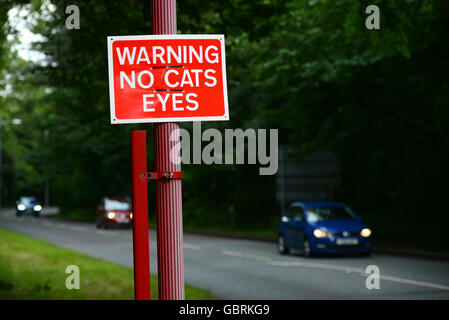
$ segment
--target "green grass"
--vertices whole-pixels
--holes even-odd
[[[0,299],[107,299],[134,299],[133,271],[126,267],[90,257],[80,253],[58,247],[49,243],[31,238],[18,233],[5,230],[0,228]],[[80,290],[68,290],[65,285],[66,279],[69,275],[65,272],[67,265],[78,265],[80,272]],[[186,299],[192,300],[213,298],[207,291],[187,285],[185,289]],[[151,275],[151,293],[152,299],[157,299],[157,277]]]

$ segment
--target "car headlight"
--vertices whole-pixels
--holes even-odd
[[[365,228],[361,230],[360,234],[361,236],[366,238],[371,236],[372,232],[369,228]]]
[[[25,210],[26,209],[25,205],[21,204],[20,203],[17,207],[18,210],[21,211]]]
[[[313,232],[313,235],[317,238],[324,238],[328,235],[327,234],[325,231],[319,229],[315,229]]]
[[[110,219],[114,219],[116,215],[115,212],[109,212],[107,215],[108,218]]]
[[[130,219],[133,219],[133,213],[130,213]]]
[[[42,206],[40,205],[36,205],[33,207],[34,211],[41,211],[42,210]]]

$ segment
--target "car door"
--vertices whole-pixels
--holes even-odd
[[[294,247],[298,247],[298,248],[302,245],[302,241],[304,234],[304,213],[303,208],[299,205],[293,205],[288,208],[287,216],[289,220],[286,224],[285,230],[286,235],[285,239],[289,246]]]

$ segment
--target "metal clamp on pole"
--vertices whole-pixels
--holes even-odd
[[[179,171],[175,172],[149,172],[148,174],[148,178],[152,180],[165,180],[182,179],[182,171]]]

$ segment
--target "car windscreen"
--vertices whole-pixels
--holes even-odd
[[[38,202],[36,198],[32,197],[22,197],[21,199],[20,197],[20,202],[25,205],[27,205],[34,204]]]
[[[130,210],[130,206],[131,207],[129,202],[116,200],[106,199],[105,202],[105,210]]]
[[[319,221],[336,220],[355,220],[357,217],[352,211],[349,207],[325,206],[320,207],[311,207],[306,209],[308,222],[312,222],[311,223]]]

